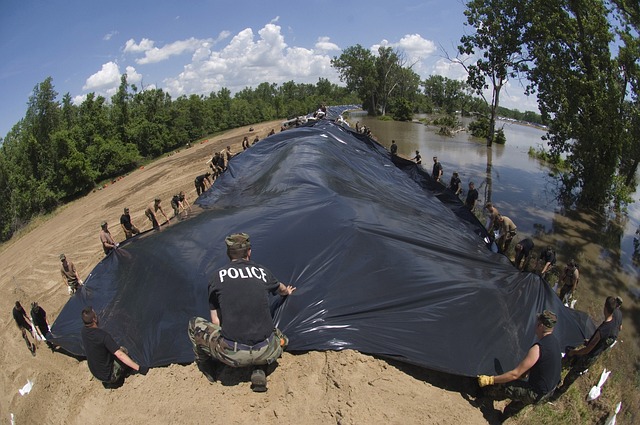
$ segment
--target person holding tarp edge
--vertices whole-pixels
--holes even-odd
[[[561,385],[554,395],[554,399],[559,398],[570,386],[577,379],[594,364],[600,355],[613,345],[617,338],[622,325],[621,322],[621,314],[617,320],[615,312],[618,311],[621,304],[621,299],[610,296],[605,299],[603,310],[604,316],[604,320],[589,339],[585,341],[584,347],[576,348],[572,348],[567,351],[564,361],[570,368]]]
[[[81,331],[81,337],[86,356],[89,369],[93,376],[100,380],[107,389],[111,386],[120,384],[124,378],[127,371],[127,367],[145,376],[148,372],[149,368],[145,366],[141,366],[130,357],[127,350],[114,341],[110,334],[98,327],[98,316],[91,306],[86,306],[81,313],[81,317],[84,325]]]
[[[200,371],[212,382],[216,382],[218,362],[234,367],[254,366],[251,376],[251,384],[253,392],[262,392],[267,391],[266,366],[276,361],[281,355],[288,342],[287,338],[274,326],[269,307],[267,293],[276,293],[284,297],[292,294],[296,288],[279,282],[268,269],[251,261],[251,246],[248,233],[235,233],[226,237],[227,255],[231,262],[216,271],[209,282],[209,301],[211,321],[195,316],[189,321],[188,334],[193,346],[196,363]]]
[[[557,321],[557,316],[549,310],[545,310],[537,316],[535,334],[538,340],[529,349],[524,359],[512,370],[497,376],[479,375],[477,379],[484,395],[495,400],[511,399],[510,403],[504,409],[502,421],[516,414],[527,405],[537,403],[550,397],[560,381],[561,375],[561,364],[562,360],[560,344],[553,334],[553,329]],[[528,380],[520,379],[528,373]]]

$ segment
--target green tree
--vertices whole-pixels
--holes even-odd
[[[377,79],[374,55],[368,50],[357,44],[357,45],[346,48],[339,57],[334,57],[331,61],[332,66],[338,70],[340,80],[346,84],[348,90],[356,92],[361,100],[364,108],[372,115],[378,115],[376,97],[377,83]]]
[[[583,206],[600,208],[612,199],[613,182],[617,172],[623,145],[624,114],[622,110],[625,88],[617,64],[611,54],[610,45],[614,39],[606,5],[600,0],[561,1],[533,0],[530,6],[535,12],[527,42],[535,63],[528,75],[538,94],[539,105],[543,118],[549,122],[548,140],[553,154],[558,155],[565,153],[571,169],[563,175],[565,201],[570,202],[576,201]]]
[[[468,21],[464,24],[474,29],[475,33],[463,36],[458,47],[459,56],[454,60],[463,66],[468,74],[467,82],[486,102],[489,106],[489,131],[487,135],[487,145],[491,146],[494,138],[498,107],[500,103],[501,90],[509,80],[517,77],[521,72],[527,70],[528,53],[524,50],[524,37],[528,24],[525,2],[517,0],[470,0],[464,13]],[[484,92],[487,88],[491,90],[491,100],[486,100]],[[474,64],[466,64],[465,57],[477,58]]]
[[[48,77],[34,88],[33,92],[29,99],[28,106],[24,122],[24,132],[28,134],[28,151],[30,167],[36,180],[41,180],[45,181],[51,178],[55,172],[53,152],[50,137],[53,132],[57,129],[60,122],[60,114],[59,105],[56,100],[57,94],[52,83],[52,78]]]
[[[623,110],[626,115],[627,126],[624,132],[624,142],[621,160],[620,171],[624,178],[625,185],[631,189],[636,187],[635,177],[640,161],[640,59],[640,39],[638,35],[640,31],[640,3],[626,0],[614,0],[613,2],[618,13],[621,26],[618,30],[621,44],[618,57],[619,66],[625,88],[625,98],[623,102]]]
[[[112,103],[112,117],[111,119],[116,132],[121,141],[126,143],[128,141],[127,128],[129,124],[129,98],[130,96],[128,92],[129,86],[127,82],[127,74],[123,74],[121,77],[121,83],[115,95],[113,95],[111,99]]]

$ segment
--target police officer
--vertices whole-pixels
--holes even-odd
[[[270,313],[267,293],[276,293],[284,297],[293,293],[296,288],[279,282],[268,269],[251,261],[251,246],[248,233],[236,233],[226,237],[225,242],[230,263],[215,272],[209,282],[209,300],[211,321],[196,316],[190,320],[188,328],[189,337],[192,343],[198,368],[213,383],[216,379],[217,361],[232,367],[254,366],[251,376],[252,390],[256,392],[267,391],[265,366],[274,362],[280,357],[289,340],[275,327]]]

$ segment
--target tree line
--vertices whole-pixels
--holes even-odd
[[[75,105],[67,92],[60,101],[50,76],[35,87],[28,101],[25,116],[12,128],[3,141],[0,150],[0,241],[6,241],[34,216],[52,211],[58,205],[88,193],[99,183],[134,170],[143,162],[215,133],[259,122],[301,115],[317,109],[320,104],[354,104],[359,102],[349,91],[322,78],[315,84],[298,84],[291,81],[280,85],[263,83],[254,88],[246,88],[233,96],[227,88],[208,95],[181,96],[175,99],[161,89],[141,89],[128,83],[124,74],[117,92],[109,99],[91,92],[80,105]]]

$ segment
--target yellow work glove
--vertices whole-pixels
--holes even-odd
[[[480,375],[477,378],[479,386],[483,387],[494,384],[494,376]]]

